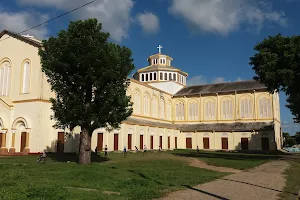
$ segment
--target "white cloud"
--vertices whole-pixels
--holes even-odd
[[[240,26],[244,24],[249,26],[250,25],[252,29],[259,31],[263,28],[264,24],[271,22],[283,26],[287,25],[287,19],[283,12],[274,11],[271,4],[264,1],[236,0],[172,0],[171,5],[169,8],[169,12],[175,16],[181,17],[190,25],[197,30],[204,32],[214,32],[222,35],[226,35],[231,32],[237,30]]]
[[[207,78],[205,76],[201,75],[197,76],[194,76],[190,78],[187,79],[187,85],[191,86],[194,85],[200,85],[207,84]]]
[[[5,30],[12,31],[18,33],[28,29],[48,19],[48,16],[39,13],[35,13],[31,12],[32,13],[26,12],[14,12],[16,13],[10,12],[1,12],[0,10],[0,30],[7,29]],[[42,26],[28,31],[21,34],[27,34],[34,35],[36,38],[43,39],[48,36],[48,31],[45,26]]]
[[[239,76],[235,81],[235,82],[239,82],[243,81]]]
[[[133,0],[98,0],[98,1],[76,11],[72,13],[72,18],[76,20],[82,19],[93,18],[97,18],[99,22],[103,23],[103,31],[111,33],[111,38],[116,41],[120,41],[128,36],[127,32],[128,32],[129,27],[132,20],[130,17],[131,11],[134,5]],[[64,11],[68,11],[80,6],[90,1],[91,0],[18,0],[20,4],[27,5],[33,5],[43,7],[53,7]]]
[[[187,79],[187,85],[191,86],[192,85],[196,85],[211,84],[224,83],[229,82],[233,82],[230,80],[225,79],[227,78],[221,77],[216,77],[210,80],[209,81],[207,77],[202,75],[197,75],[199,76],[194,76]],[[243,80],[239,77],[234,81],[239,82]]]
[[[141,13],[137,15],[137,19],[142,28],[145,33],[151,33],[149,34],[157,33],[159,29],[159,19],[155,14],[148,12],[144,12],[146,13]]]
[[[228,82],[231,80],[227,81],[226,81],[224,77],[217,77],[213,79],[212,82],[213,83],[221,83]]]

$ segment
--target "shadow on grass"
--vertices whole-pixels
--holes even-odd
[[[79,155],[78,155],[75,153],[47,153],[47,158],[53,160],[51,161],[60,162],[74,162],[78,163],[79,159]],[[99,163],[108,161],[111,160],[107,158],[100,155],[95,155],[93,152],[91,155],[91,162],[94,162]]]
[[[263,153],[251,152],[227,152],[217,151],[213,152],[205,151],[200,151],[199,153],[195,151],[189,150],[191,151],[181,150],[177,150],[171,153],[173,154],[173,155],[186,157],[205,158],[219,158],[233,160],[264,160],[277,159],[281,157],[282,156],[274,153],[276,152],[267,152]]]
[[[146,176],[142,173],[136,170],[127,170],[130,172],[138,175],[143,178],[147,180],[153,181],[158,184],[160,185],[164,185],[162,183],[156,180],[150,178]]]

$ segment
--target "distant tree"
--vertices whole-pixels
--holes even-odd
[[[253,69],[257,75],[253,78],[266,85],[269,91],[269,92],[273,93],[275,91],[283,91],[287,95],[287,99],[288,105],[286,105],[291,111],[294,116],[295,116],[294,121],[298,123],[300,122],[300,55],[300,36],[285,37],[279,34],[275,36],[270,36],[259,43],[254,47],[254,50],[258,51],[254,56],[250,58],[250,65],[253,65]]]
[[[292,136],[291,137],[289,133],[285,132],[282,133],[285,140],[284,141],[284,146],[290,147],[296,144],[296,141],[295,140]]]
[[[127,77],[134,68],[131,50],[127,48],[108,42],[109,34],[100,31],[102,26],[96,19],[89,19],[84,21],[71,22],[67,30],[63,30],[59,32],[57,37],[51,37],[47,40],[43,40],[43,48],[38,52],[41,57],[42,69],[48,78],[51,88],[56,93],[56,98],[51,100],[54,113],[53,117],[56,121],[55,128],[68,128],[72,129],[77,126],[81,126],[79,164],[87,164],[91,162],[91,137],[94,130],[101,127],[111,129],[118,128],[121,122],[132,114],[132,104],[129,97],[125,95],[129,82]]]
[[[295,136],[294,137],[295,140],[297,144],[300,144],[300,132],[296,132]]]

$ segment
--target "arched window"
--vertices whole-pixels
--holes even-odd
[[[11,71],[11,67],[9,62],[5,62],[0,65],[0,96],[9,96],[10,86]]]
[[[268,118],[272,117],[272,107],[271,98],[270,98],[263,97],[259,99],[259,118]]]
[[[136,90],[134,94],[134,103],[133,101],[134,105],[134,113],[137,114],[141,114],[140,109],[141,111],[141,105],[140,92]]]
[[[144,81],[144,74],[142,74],[142,81]]]
[[[222,119],[233,119],[233,101],[231,99],[227,99],[223,101],[222,102]]]
[[[198,111],[199,113],[198,108],[198,103],[196,102],[190,102],[189,105],[189,120],[193,121],[198,120]]]
[[[169,78],[170,82],[172,79],[172,75],[173,74],[169,73]]]
[[[214,100],[209,100],[205,102],[204,107],[204,119],[207,120],[215,120],[216,118],[216,107],[215,103],[216,104]]]
[[[153,97],[152,102],[152,110],[151,108],[152,112],[152,117],[157,118],[158,114],[158,101],[156,97]]]
[[[156,80],[156,75],[157,75],[155,71],[154,73],[154,80]]]
[[[164,76],[165,79],[163,80],[167,80],[168,76],[167,77],[167,73],[164,74],[165,78]]]
[[[178,102],[176,105],[176,120],[184,120],[185,118],[185,114],[184,110],[185,111],[184,107],[184,103],[182,102]]]
[[[160,76],[160,80],[163,80],[163,73],[161,71]]]
[[[160,119],[164,119],[165,117],[165,102],[163,98],[160,98],[160,106],[159,107]]]
[[[243,118],[252,118],[253,116],[252,112],[253,114],[252,106],[253,104],[251,99],[249,98],[243,98],[242,100],[241,98],[240,105],[240,117]]]
[[[150,98],[149,94],[146,94],[144,97],[144,115],[146,116],[150,116]]]
[[[171,102],[168,102],[167,107],[167,118],[168,120],[172,120],[172,109]]]
[[[173,81],[176,81],[176,74],[174,72],[173,77]]]
[[[148,72],[146,75],[146,81],[148,81]]]
[[[25,62],[23,66],[22,73],[23,73],[22,82],[22,93],[29,93],[30,83],[30,64],[29,62]]]

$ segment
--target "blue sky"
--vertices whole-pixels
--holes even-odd
[[[290,36],[299,33],[300,29],[298,9],[300,5],[300,0],[164,0],[99,0],[94,3],[69,15],[65,16],[46,25],[30,31],[28,33],[43,39],[51,36],[55,36],[60,29],[66,29],[70,20],[86,19],[91,17],[96,18],[103,23],[103,30],[111,33],[111,41],[127,46],[132,49],[135,64],[137,69],[147,65],[146,59],[150,55],[156,53],[158,43],[163,46],[162,52],[174,57],[173,66],[189,73],[188,84],[199,84],[252,79],[254,72],[249,64],[249,57],[254,54],[253,46],[269,35],[280,33]],[[19,32],[24,30],[90,1],[91,0],[13,0],[0,3],[0,29],[6,29]],[[289,110],[285,108],[286,100],[285,94],[280,94],[281,99],[281,118],[284,130],[293,133],[300,130],[299,126],[293,123],[292,116]]]

